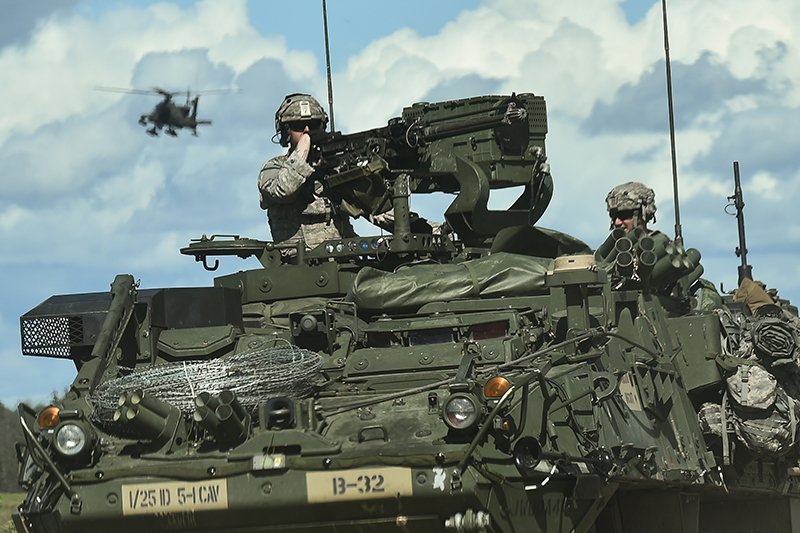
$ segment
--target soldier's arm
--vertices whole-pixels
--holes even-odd
[[[262,198],[262,207],[265,202],[270,203],[290,203],[296,200],[298,193],[305,182],[314,173],[314,168],[310,165],[296,152],[292,152],[289,156],[273,158],[264,165],[259,175],[259,187]]]

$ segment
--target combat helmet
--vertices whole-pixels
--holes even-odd
[[[631,181],[619,185],[613,188],[608,194],[606,198],[607,209],[610,214],[615,211],[630,210],[634,210],[634,224],[638,226],[641,221],[639,217],[643,219],[643,222],[656,221],[656,212],[655,195],[654,190],[639,182]]]
[[[305,120],[321,120],[323,129],[327,126],[328,121],[328,117],[325,111],[318,101],[309,94],[301,93],[293,93],[286,96],[281,104],[275,114],[275,122],[276,134],[279,138],[279,144],[282,146],[289,146],[289,140],[288,129],[285,125],[290,122]]]

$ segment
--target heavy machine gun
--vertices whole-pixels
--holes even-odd
[[[532,228],[548,206],[553,194],[553,181],[545,153],[547,118],[544,98],[530,93],[512,93],[430,103],[416,103],[403,109],[401,116],[389,120],[386,126],[348,134],[319,131],[312,133],[313,153],[310,160],[318,169],[317,176],[335,207],[354,217],[382,214],[393,209],[392,237],[376,236],[326,243],[306,253],[305,243],[281,244],[229,236],[203,237],[180,251],[184,254],[192,255],[209,270],[215,270],[218,262],[208,263],[207,257],[233,255],[242,257],[255,256],[266,266],[281,263],[281,248],[296,248],[296,262],[335,260],[346,261],[365,256],[450,256],[456,251],[451,239],[419,231],[412,222],[409,201],[410,194],[445,193],[456,196],[444,213],[444,221],[458,238],[458,247],[491,248],[496,243],[514,241],[518,231],[528,230],[524,240],[558,248],[566,245]],[[493,210],[488,207],[491,190],[518,189],[518,197],[503,210]]]
[[[544,143],[547,127],[544,98],[528,93],[506,96],[486,96],[434,103],[417,103],[404,109],[401,116],[391,119],[386,126],[350,134],[320,132],[312,136],[316,160],[329,195],[339,207],[352,216],[374,215],[395,209],[395,236],[409,229],[407,200],[410,193],[449,192],[457,196],[445,213],[445,220],[468,246],[482,244],[502,228],[512,225],[531,225],[542,215],[552,196],[552,181],[546,161]],[[488,210],[489,190],[522,186],[522,193],[509,209],[501,211]]]

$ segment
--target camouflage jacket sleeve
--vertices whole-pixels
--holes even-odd
[[[266,162],[260,171],[258,183],[261,196],[261,208],[267,208],[270,203],[279,203],[286,204],[296,201],[299,191],[309,176],[313,174],[314,168],[296,155],[296,151],[292,153],[275,157]]]

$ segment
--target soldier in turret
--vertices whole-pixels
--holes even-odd
[[[628,251],[632,254],[627,258],[633,263],[633,272],[624,276],[636,281],[646,280],[651,286],[668,293],[672,290],[679,279],[689,280],[684,284],[687,298],[690,294],[694,300],[694,308],[700,311],[711,311],[722,306],[722,300],[713,283],[701,277],[704,268],[700,264],[700,253],[695,248],[685,251],[680,243],[676,243],[659,231],[648,227],[649,222],[655,222],[656,207],[654,190],[640,182],[630,181],[616,186],[607,195],[606,202],[612,233],[606,241],[616,248],[616,240],[621,238],[612,234],[622,229],[625,237],[631,241]],[[598,258],[606,261],[609,269],[619,268],[619,256],[615,253]],[[645,240],[649,241],[645,248]]]
[[[316,130],[324,129],[328,122],[327,114],[317,100],[308,94],[294,93],[286,96],[275,114],[275,126],[279,144],[288,148],[288,153],[274,157],[265,163],[260,172],[258,182],[262,209],[266,209],[273,241],[277,243],[295,243],[302,239],[311,249],[325,240],[356,236],[348,216],[335,210],[329,198],[325,197],[313,156],[310,134]]]
[[[302,239],[309,250],[326,240],[352,237],[356,236],[348,214],[339,210],[324,193],[322,182],[322,170],[317,167],[316,153],[312,148],[311,134],[318,130],[324,130],[328,122],[327,114],[317,100],[309,94],[295,93],[286,96],[275,114],[276,136],[280,145],[288,148],[288,153],[269,159],[260,170],[258,182],[261,208],[266,210],[274,243],[296,243]],[[410,212],[412,230],[425,233],[442,232],[442,225],[426,220],[414,212]],[[385,213],[365,216],[370,222],[388,231],[393,231],[394,211],[390,210]],[[286,256],[294,255],[293,249],[286,249],[281,252]]]
[[[656,213],[655,195],[654,190],[639,182],[631,181],[615,186],[608,194],[606,198],[607,208],[611,221],[610,229],[619,228],[627,234],[635,228],[642,230],[643,234],[651,233],[646,224],[651,221],[656,222],[655,212]]]

